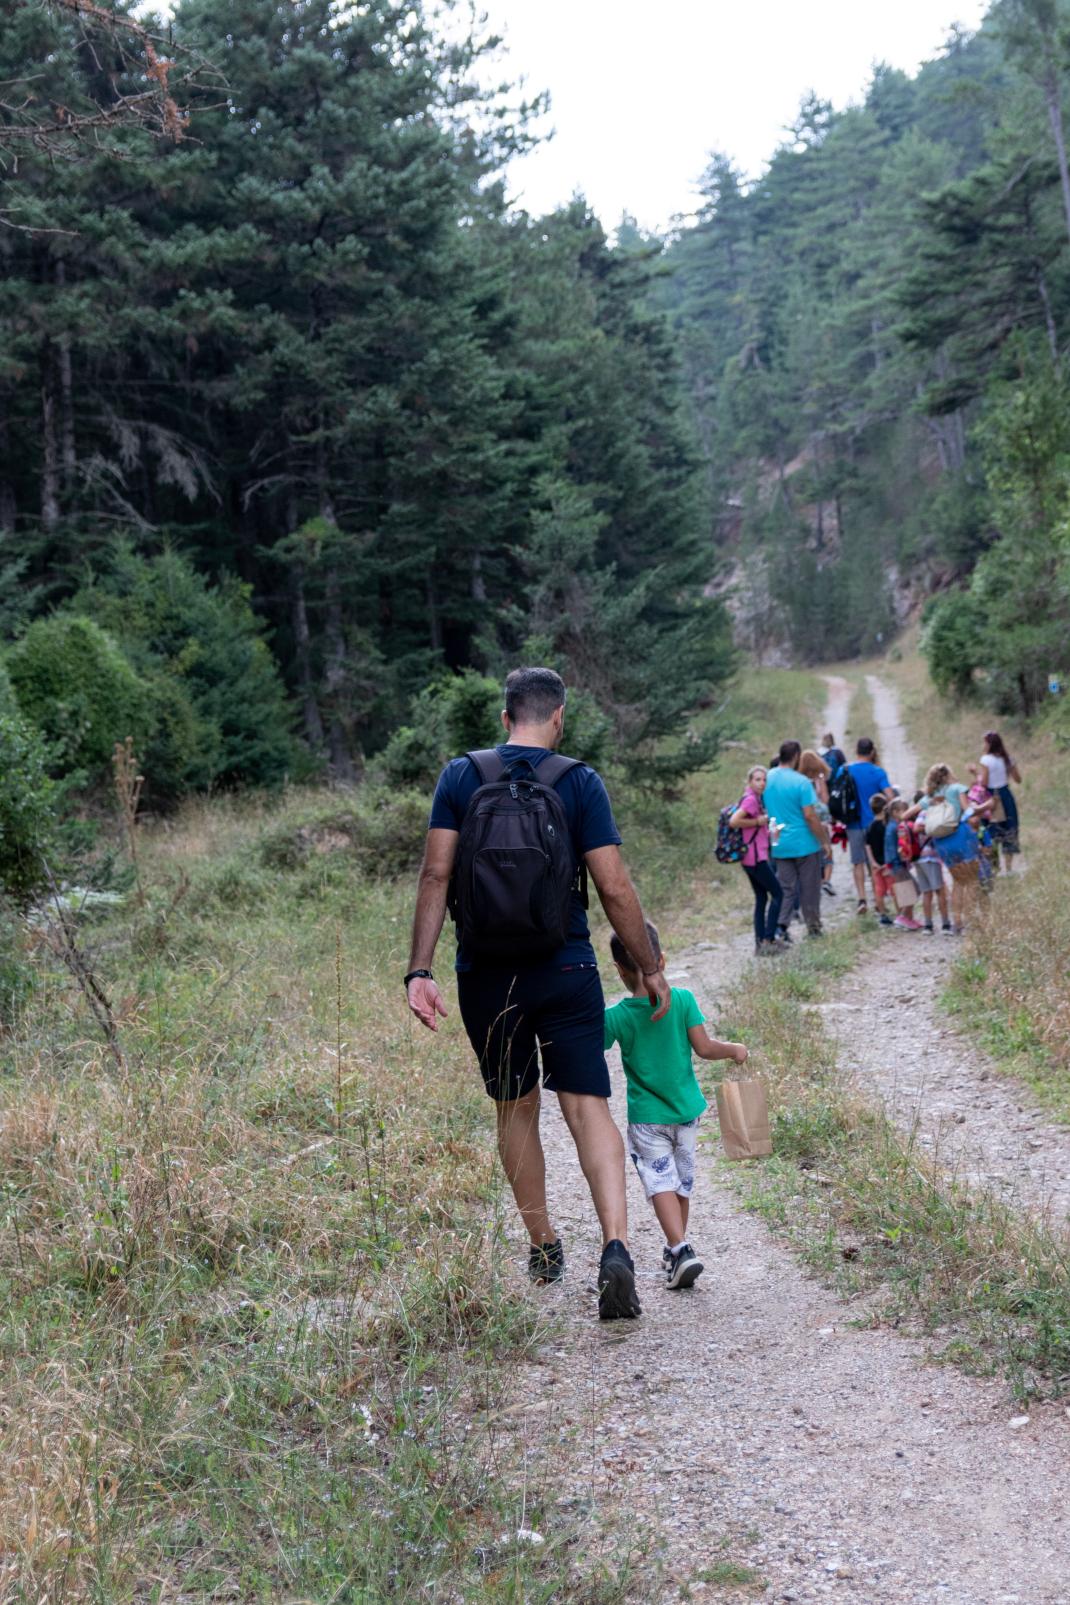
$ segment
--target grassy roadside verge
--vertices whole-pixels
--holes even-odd
[[[54,1601],[188,1598],[537,1601],[568,1589],[589,1602],[620,1599],[623,1576],[552,1502],[551,1476],[508,1408],[515,1365],[547,1335],[503,1240],[501,1187],[484,1096],[453,1012],[439,1038],[417,1031],[400,1005],[411,884],[370,879],[339,818],[329,835],[307,836],[308,810],[324,801],[296,795],[279,806],[214,801],[141,839],[144,898],[79,929],[82,952],[108,999],[115,1040],[103,1043],[68,976],[40,950],[36,991],[0,1044],[0,1352],[5,1430],[0,1439],[0,1596]],[[521,1527],[542,1533],[542,1544],[515,1538]]]
[[[985,729],[999,728],[1022,769],[1024,781],[1019,793],[1026,874],[1001,877],[968,937],[963,959],[954,969],[944,1004],[992,1055],[998,1070],[1028,1084],[1046,1109],[1058,1119],[1070,1122],[1070,996],[1065,977],[1065,955],[1070,949],[1070,861],[1064,849],[1065,818],[1070,799],[1070,755],[1043,723],[1030,727],[1000,719],[982,707],[949,703],[937,695],[914,643],[908,637],[899,656],[875,666],[899,687],[904,721],[924,767],[931,761],[946,760],[963,779],[966,761],[976,761]]]
[[[521,1602],[560,1598],[601,1605],[630,1596],[628,1539],[578,1528],[554,1502],[553,1454],[511,1408],[512,1373],[549,1335],[515,1265],[489,1113],[454,1006],[437,1039],[414,1027],[400,998],[413,886],[408,864],[423,827],[404,800],[372,817],[334,794],[294,792],[280,802],[215,799],[139,835],[140,896],[86,916],[76,928],[81,960],[106,999],[112,1040],[103,1039],[78,987],[35,927],[34,985],[0,1037],[0,1362],[6,1422],[0,1441],[0,1596],[58,1600],[196,1597]],[[746,769],[791,729],[811,730],[822,690],[813,677],[769,670],[745,681],[722,714],[736,726],[714,770],[692,778],[672,805],[618,798],[628,857],[645,900],[675,942],[743,914],[742,877],[712,860],[716,809],[739,794]],[[544,1543],[515,1539],[519,1528],[540,1532]]]
[[[845,1296],[865,1295],[869,1320],[905,1322],[930,1338],[937,1354],[966,1368],[1004,1374],[1017,1397],[1061,1393],[1070,1381],[1070,1241],[1017,1214],[994,1196],[944,1175],[878,1109],[860,1100],[837,1065],[835,1046],[818,1012],[804,1005],[820,1001],[826,984],[849,970],[864,936],[850,928],[785,958],[776,969],[748,975],[725,999],[718,1023],[723,1032],[753,1044],[753,1066],[768,1078],[774,1126],[774,1156],[760,1165],[724,1167],[745,1202],[788,1240],[802,1259]]]

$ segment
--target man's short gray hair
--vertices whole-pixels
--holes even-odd
[[[507,677],[504,690],[506,714],[511,724],[541,724],[547,722],[566,701],[566,690],[562,678],[554,670],[544,667],[523,667],[513,670]]]

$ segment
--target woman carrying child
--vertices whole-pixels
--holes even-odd
[[[692,1052],[709,1061],[730,1060],[741,1066],[749,1056],[742,1043],[720,1041],[708,1036],[700,1007],[690,990],[673,986],[671,1011],[661,1020],[652,1023],[650,1002],[639,964],[614,931],[610,945],[617,970],[629,995],[605,1011],[604,1047],[619,1043],[627,1090],[627,1147],[666,1239],[662,1260],[668,1289],[675,1291],[691,1286],[705,1267],[688,1240],[689,1205],[693,1187],[699,1118],[707,1106],[693,1069]],[[646,924],[651,950],[660,964],[665,963],[656,927]]]
[[[886,872],[892,876],[892,892],[899,912],[893,922],[897,928],[915,931],[923,928],[913,915],[917,890],[909,867],[915,857],[913,836],[910,825],[906,820],[907,804],[900,798],[889,800],[884,810],[885,832],[884,856]]]
[[[924,783],[924,795],[904,816],[909,820],[921,814],[925,815],[923,828],[930,837],[940,860],[948,869],[952,878],[951,915],[953,934],[961,935],[964,929],[967,909],[972,911],[979,889],[979,848],[977,834],[966,816],[968,811],[981,813],[992,808],[993,798],[976,810],[968,800],[966,786],[955,781],[951,767],[944,762],[930,767]]]
[[[1019,837],[1019,818],[1016,800],[1010,784],[1011,779],[1020,785],[1022,778],[1017,765],[1008,753],[999,732],[989,731],[983,736],[983,751],[978,763],[967,765],[969,772],[985,785],[998,801],[1000,809],[991,820],[990,829],[997,856],[1005,863],[1007,872],[1012,872],[1014,857],[1020,852]]]
[[[754,892],[754,922],[756,954],[765,955],[778,951],[776,936],[783,895],[779,880],[771,864],[769,819],[762,800],[767,778],[767,770],[758,764],[748,772],[745,793],[729,822],[731,828],[743,830],[745,849],[741,864]]]

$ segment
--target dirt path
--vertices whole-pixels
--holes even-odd
[[[900,720],[898,693],[894,686],[874,675],[866,675],[866,683],[873,705],[879,759],[893,783],[897,786],[904,797],[910,799],[917,788],[918,760],[907,739]]]
[[[851,700],[851,685],[843,676],[823,675],[828,689],[827,701],[823,712],[818,736],[825,732],[831,732],[837,745],[845,752],[847,751],[847,735],[849,712]]]
[[[596,1548],[601,1512],[614,1515],[665,1564],[664,1576],[650,1593],[647,1567],[638,1565],[635,1598],[665,1599],[733,1596],[695,1581],[727,1556],[754,1569],[775,1600],[817,1600],[833,1595],[853,1605],[925,1605],[929,1603],[1070,1605],[1070,1424],[1058,1407],[1038,1412],[1022,1427],[1003,1383],[979,1381],[926,1361],[921,1346],[887,1331],[854,1331],[851,1308],[809,1278],[755,1218],[741,1210],[711,1161],[702,1168],[693,1209],[693,1236],[708,1270],[689,1294],[672,1295],[661,1286],[659,1232],[634,1176],[629,1178],[632,1239],[645,1315],[635,1324],[600,1326],[596,1318],[596,1223],[555,1100],[548,1098],[544,1124],[555,1209],[571,1255],[567,1280],[547,1295],[565,1319],[564,1335],[526,1375],[525,1396],[551,1431],[550,1454],[563,1471],[557,1486],[563,1516],[587,1512]],[[681,955],[691,985],[709,1011],[738,960],[734,944]],[[613,1064],[615,1114],[624,1121],[624,1091],[618,1065]]]
[[[946,1167],[1062,1224],[1070,1213],[1070,1130],[1051,1121],[1025,1086],[1004,1077],[974,1042],[958,1031],[940,1009],[939,1000],[960,947],[956,939],[941,934],[889,931],[879,949],[862,960],[824,1009],[842,1049],[841,1062],[854,1071],[863,1090],[879,1093],[900,1128],[915,1132],[918,1143]],[[900,726],[895,689],[871,674],[866,680],[875,711],[879,749],[886,770],[906,795],[920,766]]]
[[[596,1221],[555,1099],[547,1096],[544,1120],[552,1203],[570,1255],[564,1283],[537,1295],[562,1315],[562,1335],[523,1376],[521,1429],[551,1466],[562,1517],[586,1516],[594,1551],[606,1519],[619,1522],[637,1549],[635,1599],[740,1598],[701,1574],[727,1558],[754,1568],[772,1600],[818,1600],[833,1596],[851,1604],[1070,1605],[1070,1424],[1059,1407],[1019,1418],[1002,1383],[977,1380],[925,1361],[921,1346],[889,1332],[853,1330],[851,1308],[809,1279],[755,1218],[740,1209],[712,1160],[700,1169],[691,1230],[708,1268],[694,1290],[674,1296],[660,1284],[660,1235],[634,1175],[629,1177],[632,1242],[646,1314],[639,1322],[600,1326],[595,1317]],[[716,1020],[718,996],[751,960],[749,931],[741,929],[681,954],[670,967]],[[622,1125],[626,1106],[619,1064],[613,1063],[614,1111]],[[826,724],[839,736],[846,721],[842,690],[829,688],[840,704]],[[892,1020],[922,1020],[915,995]],[[841,1011],[851,1039],[864,1020]],[[663,1561],[662,1580],[651,1582],[650,1557]],[[886,759],[894,750],[887,725],[880,736]],[[904,943],[936,940],[895,932]],[[904,966],[919,962],[904,944]]]

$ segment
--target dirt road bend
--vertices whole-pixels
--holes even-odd
[[[629,1176],[631,1237],[645,1313],[636,1323],[599,1324],[596,1318],[596,1220],[554,1097],[546,1095],[543,1122],[553,1211],[569,1256],[564,1282],[532,1294],[561,1316],[560,1332],[518,1379],[516,1431],[552,1489],[545,1522],[580,1520],[588,1546],[597,1553],[604,1531],[618,1531],[635,1549],[634,1599],[739,1598],[715,1580],[725,1557],[752,1568],[767,1599],[840,1600],[856,1605],[1070,1605],[1070,1425],[1061,1408],[1036,1409],[1024,1420],[999,1381],[978,1380],[926,1361],[920,1345],[888,1331],[854,1330],[851,1307],[811,1280],[757,1219],[740,1208],[714,1157],[715,1118],[707,1116],[708,1161],[699,1167],[691,1234],[708,1268],[693,1290],[673,1295],[661,1285],[661,1238],[634,1174]],[[741,918],[740,927],[670,958],[671,977],[691,987],[714,1023],[720,994],[750,961],[751,938]],[[872,1001],[882,976],[880,950],[858,979],[859,996]],[[614,1116],[625,1125],[625,1091],[615,1053],[611,1058]],[[840,737],[847,712],[839,685],[826,724]],[[879,738],[886,759],[896,750],[876,700]],[[906,1005],[891,1021],[916,1022],[921,1012]]]

